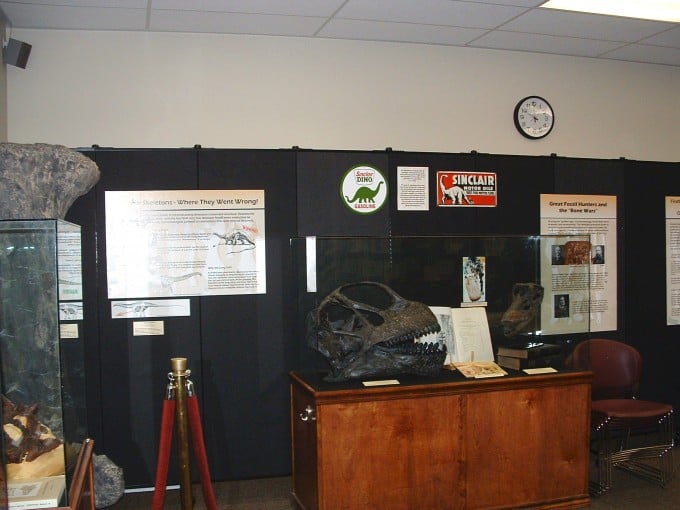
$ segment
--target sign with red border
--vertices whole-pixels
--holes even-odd
[[[437,206],[444,207],[497,207],[497,191],[498,185],[496,173],[488,172],[444,171],[437,171]]]

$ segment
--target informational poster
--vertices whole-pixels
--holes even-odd
[[[401,211],[425,211],[429,210],[429,196],[428,179],[429,167],[397,166],[397,209]]]
[[[554,334],[593,331],[608,331],[617,329],[617,251],[616,225],[617,217],[615,196],[542,194],[540,200],[541,234],[545,236],[542,246],[541,269],[541,282],[545,290],[541,316],[541,327],[544,334]]]
[[[58,231],[57,236],[58,285],[59,300],[83,300],[82,281],[81,235],[79,231],[70,232]]]
[[[666,241],[666,295],[667,317],[667,325],[676,325],[680,324],[680,197],[674,196],[667,196],[665,207]]]
[[[437,171],[437,207],[497,207],[497,173],[485,172],[455,171]]]
[[[167,191],[109,191],[105,193],[108,298],[113,299],[216,295],[261,294],[266,292],[265,225],[265,199],[263,190],[171,190]]]

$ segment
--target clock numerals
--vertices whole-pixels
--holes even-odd
[[[535,96],[529,96],[518,103],[515,108],[514,119],[515,125],[519,132],[524,136],[531,139],[537,139],[545,137],[551,131],[554,124],[554,113],[549,103],[541,97]]]

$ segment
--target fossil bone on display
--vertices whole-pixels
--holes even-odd
[[[7,479],[33,478],[63,474],[65,465],[63,442],[52,433],[51,429],[37,418],[38,403],[27,406],[20,403],[15,403],[2,394],[3,432],[3,437],[7,466]]]
[[[308,345],[325,356],[331,366],[331,371],[326,378],[329,382],[361,378],[392,376],[402,374],[433,376],[441,371],[446,354],[446,347],[439,343],[418,343],[417,339],[440,330],[438,321],[428,306],[419,302],[406,300],[385,284],[374,282],[358,282],[340,286],[323,299],[318,307],[308,315],[307,338]]]
[[[0,195],[3,199],[0,203],[0,219],[63,219],[74,201],[80,196],[88,192],[99,180],[100,173],[96,163],[81,153],[63,146],[40,143],[32,144],[0,143]]]
[[[501,322],[505,336],[512,338],[517,335],[524,332],[535,331],[538,329],[538,320],[541,305],[544,295],[544,288],[540,285],[530,282],[525,283],[514,283],[512,290],[512,302],[502,316]]]

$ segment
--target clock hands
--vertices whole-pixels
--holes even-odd
[[[538,117],[535,112],[536,111],[536,107],[535,104],[533,104],[531,105],[532,113],[531,112],[530,115],[534,122],[537,123],[538,121]]]
[[[537,139],[545,137],[552,129],[554,122],[554,114],[549,103],[539,96],[529,96],[518,102],[515,108],[514,117],[515,126],[520,132],[524,136],[531,139]]]

